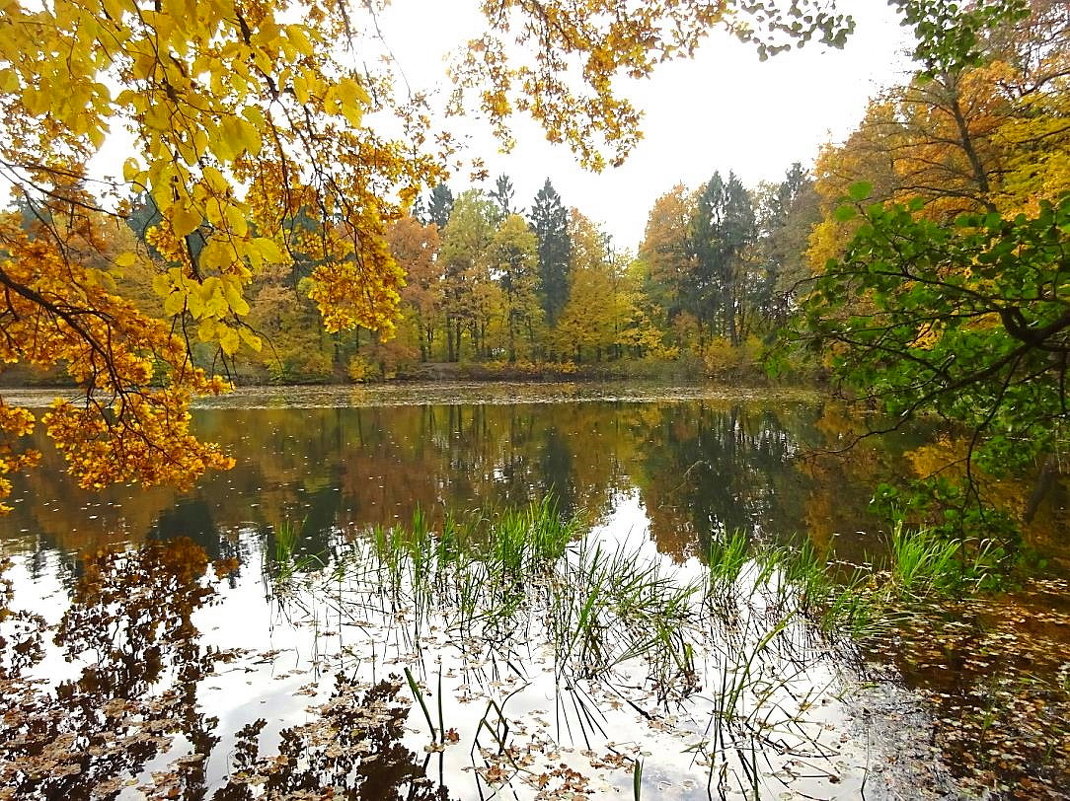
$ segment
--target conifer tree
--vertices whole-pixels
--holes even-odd
[[[528,219],[538,239],[538,256],[540,287],[540,299],[547,321],[551,326],[555,323],[568,298],[570,252],[571,248],[568,230],[568,213],[548,177],[536,196]]]

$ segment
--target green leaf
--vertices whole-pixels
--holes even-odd
[[[837,208],[834,215],[836,220],[840,222],[847,222],[856,217],[858,213],[855,207],[846,204]]]
[[[872,194],[873,188],[872,184],[868,182],[862,181],[851,185],[848,191],[848,195],[851,200],[857,201],[861,201],[867,198]]]

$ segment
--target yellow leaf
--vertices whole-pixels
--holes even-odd
[[[238,331],[228,326],[220,326],[219,339],[221,347],[226,354],[232,355],[238,351],[241,342]]]
[[[308,84],[303,76],[298,75],[294,77],[292,89],[296,98],[300,103],[304,104],[308,102],[310,95]]]
[[[243,327],[239,329],[239,333],[243,341],[256,352],[260,352],[262,349],[262,342],[260,338],[254,334],[248,329]]]
[[[287,26],[287,37],[292,46],[300,53],[307,56],[313,55],[313,46],[304,26],[294,24]]]
[[[136,253],[129,251],[127,251],[120,254],[115,258],[114,263],[117,267],[130,267],[136,263]]]
[[[140,171],[139,165],[135,159],[129,158],[124,162],[123,171],[124,180],[130,183],[135,182]]]
[[[175,235],[179,237],[183,237],[191,233],[198,228],[202,220],[202,214],[198,210],[190,208],[185,204],[177,202],[171,211],[170,218],[172,229]]]
[[[241,210],[234,206],[227,206],[225,211],[226,219],[233,233],[239,237],[244,237],[248,232],[248,224]]]
[[[207,165],[202,168],[202,173],[205,184],[214,192],[218,194],[225,194],[231,186],[221,171],[211,165]]]
[[[174,286],[168,274],[156,274],[152,280],[152,287],[154,292],[161,297],[165,297],[170,294]]]
[[[181,314],[185,309],[185,298],[180,292],[171,292],[166,298],[164,302],[164,311],[167,316],[175,316]]]
[[[200,253],[199,261],[201,266],[206,269],[224,269],[230,265],[232,258],[232,250],[229,244],[225,241],[213,238]]]
[[[19,90],[20,86],[19,80],[16,72],[11,69],[4,69],[0,71],[0,91],[7,92],[14,92]]]
[[[253,246],[266,262],[272,264],[278,264],[289,263],[290,259],[286,256],[274,241],[267,238],[259,237],[252,240]]]
[[[212,318],[206,318],[198,325],[198,338],[202,341],[211,341],[216,339],[218,329],[220,325],[218,321]]]
[[[252,156],[258,155],[262,147],[262,140],[258,130],[251,124],[239,118],[236,122],[238,131],[240,132],[238,140],[243,148]]]
[[[243,316],[250,311],[250,307],[243,296],[239,282],[231,277],[224,277],[222,280],[223,291],[230,308],[239,316]]]
[[[198,292],[194,291],[187,296],[187,307],[191,315],[196,319],[200,319],[205,317],[205,304],[203,298]]]

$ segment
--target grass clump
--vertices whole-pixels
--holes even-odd
[[[893,530],[890,540],[890,579],[893,591],[903,597],[923,598],[930,595],[949,595],[977,589],[987,589],[999,584],[994,566],[999,556],[989,542],[983,542],[978,548],[970,550],[962,540],[947,539],[928,529],[908,530],[898,523]]]

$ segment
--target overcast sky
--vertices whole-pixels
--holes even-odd
[[[549,145],[538,127],[518,122],[515,129],[519,144],[512,154],[501,156],[489,142],[479,152],[490,168],[489,190],[496,175],[507,172],[515,184],[517,201],[525,207],[548,176],[566,203],[604,225],[618,247],[637,248],[653,200],[680,182],[698,187],[716,171],[734,170],[747,185],[779,180],[793,160],[809,165],[823,142],[843,139],[862,117],[867,101],[880,87],[901,81],[904,75],[909,31],[898,26],[896,13],[880,0],[841,0],[838,6],[856,16],[857,28],[844,50],[826,50],[815,44],[760,62],[752,48],[719,31],[712,34],[693,61],[665,64],[650,80],[632,83],[628,94],[645,113],[643,128],[645,137],[624,166],[593,175],[580,169],[566,147]],[[420,87],[443,81],[446,51],[476,32],[480,23],[474,0],[395,0],[383,19],[383,32],[411,83]],[[450,182],[455,191],[468,187],[467,175],[458,175]]]

